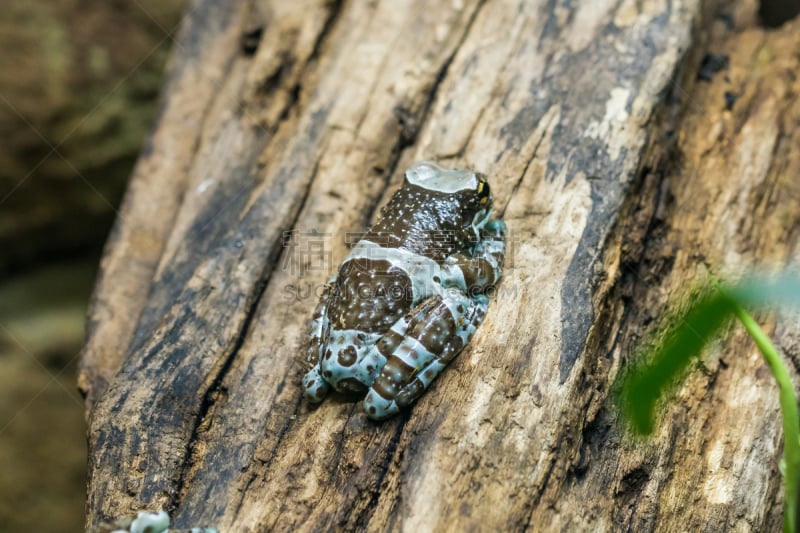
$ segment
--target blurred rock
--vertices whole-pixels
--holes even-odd
[[[153,118],[163,67],[173,42],[168,34],[176,30],[185,0],[148,0],[93,2],[86,0],[6,0],[0,13],[0,50],[8,51],[0,56],[0,187],[0,273],[42,257],[97,248],[105,238],[132,165]]]
[[[90,258],[77,263],[63,262],[0,282],[0,417],[0,461],[4,472],[0,479],[0,521],[3,531],[82,531],[86,461],[85,430],[82,402],[75,385],[77,357],[82,341],[87,295],[91,288],[95,272],[96,258]]]

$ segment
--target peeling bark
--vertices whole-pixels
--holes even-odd
[[[634,445],[621,434],[609,399],[615,378],[666,303],[707,271],[732,274],[759,260],[782,265],[797,251],[798,141],[797,20],[772,33],[758,29],[755,4],[744,0],[726,7],[731,16],[720,20],[718,6],[693,1],[556,3],[511,1],[222,3],[197,1],[183,29],[165,92],[162,115],[139,165],[107,251],[95,295],[80,381],[88,400],[90,456],[87,524],[145,509],[167,508],[179,527],[206,524],[233,531],[356,529],[461,530],[776,529],[780,523],[778,457],[781,437],[775,388],[744,333],[733,332],[704,359],[704,371],[689,381],[652,443]],[[379,425],[368,420],[353,401],[336,397],[313,409],[301,399],[302,356],[316,288],[330,273],[291,265],[293,249],[283,247],[285,232],[317,230],[327,235],[332,269],[347,253],[345,234],[366,228],[409,164],[422,158],[486,171],[511,236],[506,273],[485,322],[472,342],[411,411]],[[707,82],[695,80],[702,56],[707,52],[728,54],[730,67]]]

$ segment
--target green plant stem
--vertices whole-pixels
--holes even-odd
[[[800,419],[796,397],[789,373],[777,351],[769,338],[755,321],[735,300],[731,297],[734,312],[758,347],[771,370],[779,386],[779,394],[784,434],[784,533],[795,533],[798,510],[798,481],[800,481]]]

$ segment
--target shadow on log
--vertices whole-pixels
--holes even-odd
[[[324,1],[243,3],[198,0],[188,16],[176,46],[159,121],[141,157],[103,261],[80,376],[91,424],[87,524],[145,509],[167,509],[177,526],[212,525],[223,531],[309,530],[591,530],[778,529],[780,522],[777,393],[753,347],[738,332],[708,353],[705,372],[686,386],[654,442],[635,445],[620,434],[609,398],[613,381],[667,300],[709,270],[726,275],[761,260],[780,265],[798,251],[798,141],[797,20],[768,34],[759,28],[754,2],[743,0],[720,11],[712,3],[459,1],[446,3]],[[402,170],[420,158],[481,170],[490,176],[496,203],[510,229],[507,269],[488,316],[470,345],[410,411],[379,425],[368,420],[355,402],[334,399],[310,409],[299,387],[315,290],[329,277],[283,246],[285,231],[325,232],[331,269],[347,254],[346,233],[362,231],[402,177]],[[701,58],[709,52],[729,56],[728,68],[697,82]],[[780,323],[778,340],[796,338],[796,327]]]

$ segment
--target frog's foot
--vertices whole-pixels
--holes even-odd
[[[323,290],[314,312],[310,334],[311,339],[309,343],[307,351],[306,362],[312,366],[317,365],[322,356],[321,351],[326,342],[326,333],[329,328],[327,314],[327,310],[332,290],[338,276],[333,275],[323,287]]]
[[[442,296],[435,296],[426,301],[430,309],[425,315],[409,324],[407,332],[390,356],[364,400],[364,409],[369,417],[376,420],[382,420],[395,414],[401,408],[412,404],[430,385],[433,380],[469,341],[485,315],[489,299],[481,295],[471,300],[464,294],[453,290]]]
[[[333,286],[336,280],[335,274],[325,285],[312,319],[311,339],[308,346],[306,362],[312,367],[304,377],[302,383],[305,396],[308,401],[315,403],[321,402],[330,390],[330,384],[321,376],[319,364],[321,351],[326,341],[326,333],[328,329],[327,308]]]
[[[308,401],[314,403],[318,403],[323,400],[330,390],[330,385],[321,375],[319,371],[319,366],[314,366],[303,378],[302,383],[305,396]]]
[[[507,227],[504,221],[500,219],[489,220],[482,230],[483,238],[489,237],[495,240],[505,241],[507,231]]]
[[[486,296],[480,295],[472,300],[468,300],[470,306],[464,315],[464,322],[456,331],[455,335],[448,341],[441,354],[434,358],[427,366],[420,370],[408,384],[404,386],[395,398],[397,405],[401,407],[409,406],[418,399],[450,361],[455,358],[470,340],[485,316],[489,302]]]

